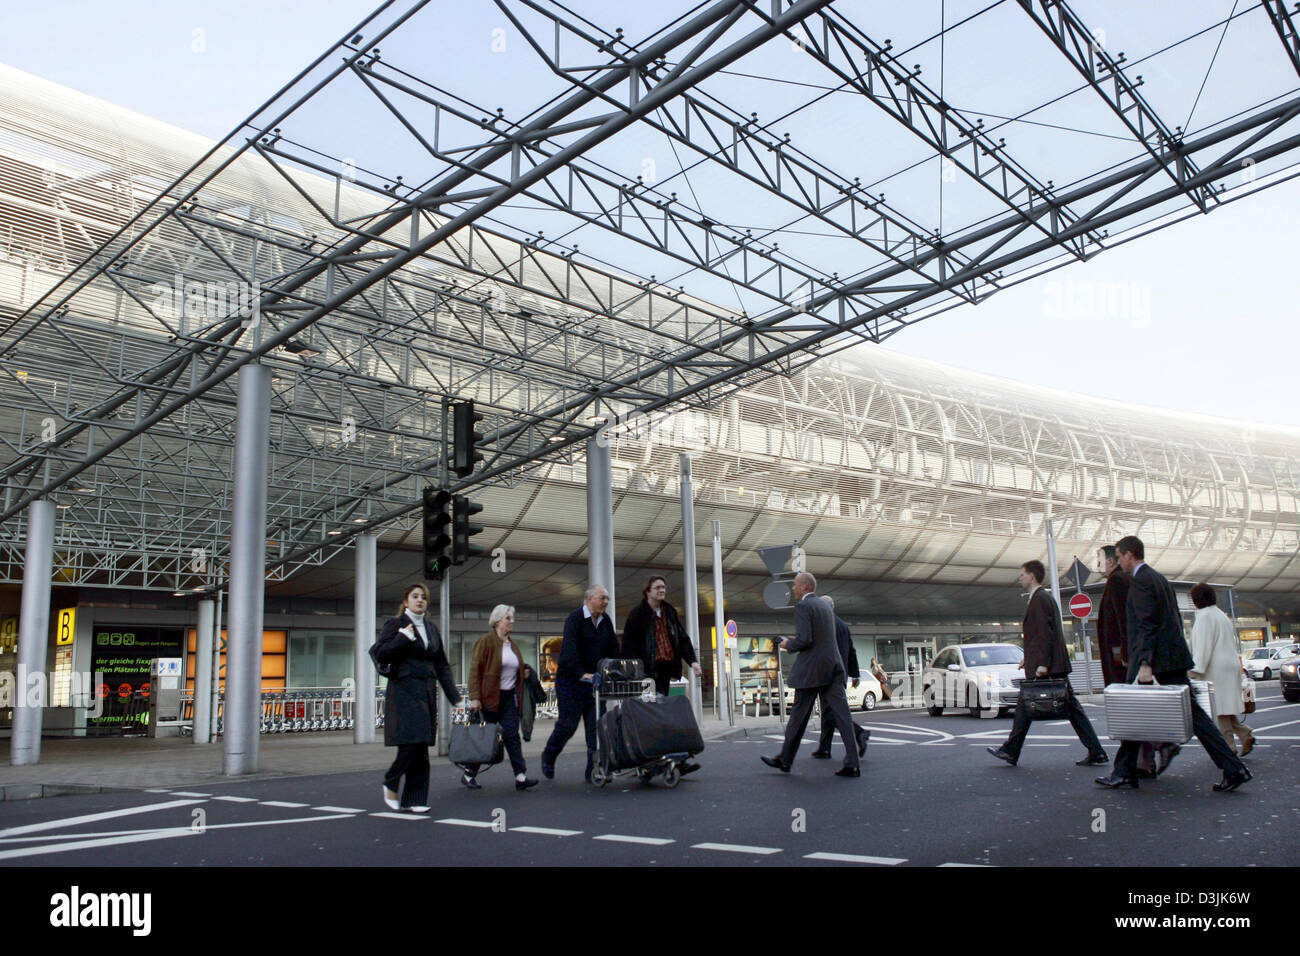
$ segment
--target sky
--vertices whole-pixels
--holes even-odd
[[[1136,404],[1280,426],[1300,427],[1300,388],[1296,373],[1300,350],[1300,298],[1297,294],[1296,225],[1300,220],[1300,180],[1295,180],[996,294],[977,307],[963,306],[911,327],[888,340],[889,349],[1005,378]],[[170,3],[50,0],[38,5],[6,4],[4,31],[0,31],[0,61],[169,123],[215,138],[221,138],[297,72],[371,12],[375,0],[318,0],[309,5],[273,0],[176,0]],[[439,75],[439,43],[450,37],[456,46],[492,43],[487,0],[467,4],[434,2],[443,37],[429,37],[427,75]],[[1194,88],[1216,47],[1209,36],[1191,51],[1184,76],[1148,76],[1149,89],[1181,82]],[[482,102],[493,102],[514,77],[507,61],[494,74],[484,72]],[[1135,15],[1125,3],[1131,33],[1156,32],[1165,14]],[[1228,16],[1232,0],[1196,0],[1189,4],[1211,20]],[[759,80],[736,79],[728,88],[762,101],[769,89]],[[1075,7],[1104,23],[1112,0],[1078,0]],[[601,21],[607,27],[630,19],[628,36],[637,35],[641,22],[621,5],[617,17]],[[686,4],[657,5],[648,22],[662,22]],[[862,1],[842,9],[860,11],[865,25],[880,7]],[[993,57],[971,58],[967,69],[1000,69]],[[1244,52],[1269,61],[1284,55],[1278,47]],[[879,28],[899,35],[908,25],[892,22]],[[949,0],[948,11],[974,8],[960,0]],[[1228,76],[1230,43],[1218,70]]]

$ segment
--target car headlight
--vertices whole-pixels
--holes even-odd
[[[1297,665],[1293,663],[1290,663],[1283,666],[1282,669],[1283,673],[1286,673],[1294,675],[1297,671]]]

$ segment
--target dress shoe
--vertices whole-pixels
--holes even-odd
[[[541,766],[543,776],[547,779],[554,779],[555,773],[555,769],[554,764],[543,760]]]
[[[842,767],[839,770],[835,771],[835,775],[841,777],[848,777],[855,778],[860,777],[860,768]]]
[[[1155,779],[1157,775],[1154,771],[1141,768],[1137,768],[1135,772],[1138,779]]]
[[[1181,746],[1167,744],[1158,746],[1155,751],[1157,760],[1157,765],[1156,770],[1157,776],[1163,774],[1168,768],[1172,761],[1181,751]]]
[[[383,788],[383,800],[387,807],[392,810],[400,810],[400,804],[399,799],[395,796],[390,797],[389,795],[391,792],[385,785]]]
[[[477,782],[476,777],[465,773],[462,777],[462,784],[467,788],[471,790],[477,790],[482,789],[481,785]]]
[[[529,789],[538,785],[539,781],[535,779],[526,779],[522,781],[516,780],[515,783],[515,789],[518,791],[524,791]]]
[[[430,806],[413,806],[408,808],[407,808],[411,813],[422,814],[430,812]]]
[[[1138,780],[1134,777],[1124,777],[1113,773],[1109,776],[1095,778],[1095,783],[1111,789],[1116,789],[1122,787],[1138,788]]]
[[[1255,739],[1252,735],[1243,745],[1238,755],[1240,757],[1244,757],[1252,751],[1255,744]]]
[[[830,759],[832,754],[828,751],[814,750],[811,755],[813,758],[820,759]]]
[[[778,769],[785,773],[790,773],[790,765],[783,763],[778,757],[760,756],[761,761],[768,766]]]
[[[865,754],[870,737],[871,731],[867,729],[861,729],[857,739],[858,747],[858,754],[861,759]]]
[[[1001,747],[989,747],[985,750],[993,756],[1013,766],[1017,765],[1017,759],[1012,756]]]
[[[696,771],[700,770],[700,764],[692,761],[688,761],[681,764],[679,768],[679,773],[683,776]]]
[[[1109,763],[1109,758],[1105,753],[1095,755],[1091,754],[1076,762],[1076,766],[1097,766]]]
[[[1247,769],[1243,767],[1242,771],[1238,773],[1225,773],[1221,782],[1213,785],[1213,790],[1217,792],[1229,792],[1234,791],[1243,784],[1253,779],[1253,774]]]

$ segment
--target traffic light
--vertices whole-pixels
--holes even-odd
[[[464,564],[467,559],[484,553],[483,548],[471,545],[468,538],[483,531],[482,526],[469,524],[470,516],[482,512],[483,506],[463,496],[453,496],[452,548],[451,563],[458,566]]]
[[[426,487],[423,493],[423,575],[425,580],[441,580],[445,569],[452,563],[447,550],[452,543],[451,531],[453,522],[451,493],[445,489]]]
[[[482,420],[484,416],[475,414],[473,401],[467,401],[452,405],[453,421],[453,471],[460,477],[468,477],[472,472],[476,463],[483,460],[483,455],[477,451],[477,444],[483,440],[483,435],[474,430],[475,423]]]

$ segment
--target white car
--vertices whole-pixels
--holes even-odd
[[[1015,682],[1023,677],[1023,649],[1011,644],[992,643],[954,645],[944,648],[925,669],[922,678],[923,698],[930,716],[941,716],[945,708],[962,708],[977,717],[995,717],[1015,707],[1019,697],[1019,686]]]
[[[879,681],[867,671],[859,680],[859,686],[855,689],[851,678],[846,689],[848,701],[850,708],[859,708],[864,711],[872,711],[883,697]]]
[[[1300,652],[1300,645],[1270,645],[1253,650],[1243,664],[1248,676],[1255,680],[1269,680],[1280,673],[1282,663],[1296,657]]]

